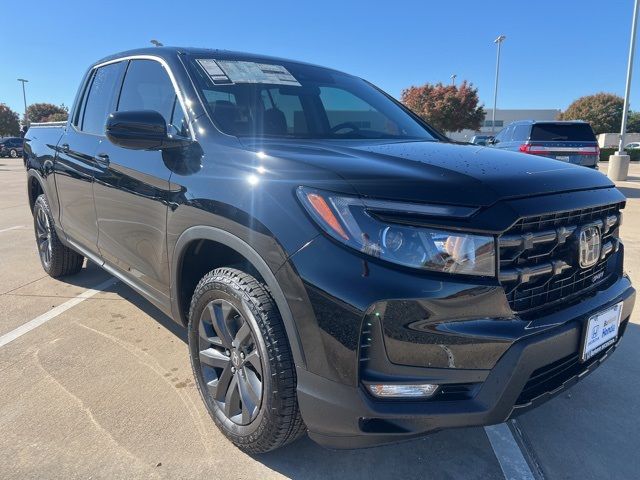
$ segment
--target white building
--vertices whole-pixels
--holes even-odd
[[[620,133],[602,133],[597,136],[598,141],[600,148],[617,148],[619,145],[620,137]],[[625,145],[632,142],[640,142],[640,133],[625,133]]]
[[[561,112],[559,109],[496,109],[494,134],[496,134],[505,126],[512,122],[520,120],[527,120],[548,121],[557,120]],[[458,141],[470,141],[474,135],[492,135],[492,110],[485,107],[486,115],[482,126],[479,131],[468,130],[464,130],[460,132],[448,132],[447,136],[452,139]]]

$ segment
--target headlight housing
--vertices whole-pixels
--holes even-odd
[[[376,217],[372,212],[379,211],[442,216],[460,214],[464,216],[476,210],[464,207],[410,204],[377,200],[372,201],[299,186],[297,194],[305,208],[323,230],[337,240],[354,249],[380,259],[401,265],[438,272],[491,277],[496,275],[495,237],[431,228],[417,227],[385,222]]]

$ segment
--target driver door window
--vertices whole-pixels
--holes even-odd
[[[165,118],[168,133],[174,135],[188,136],[188,132],[183,111],[179,102],[173,85],[168,74],[162,64],[153,60],[132,60],[127,69],[118,104],[117,111],[152,110],[159,112]]]

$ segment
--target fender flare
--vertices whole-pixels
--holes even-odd
[[[173,317],[183,325],[188,315],[183,310],[178,299],[178,286],[180,282],[180,267],[187,245],[196,240],[211,240],[222,244],[234,250],[247,259],[263,278],[267,285],[281,315],[292,352],[295,365],[306,369],[306,363],[297,328],[284,293],[271,269],[259,253],[242,239],[224,230],[210,226],[194,226],[185,230],[178,239],[175,246],[171,262],[171,308]]]
[[[51,198],[47,183],[44,180],[38,171],[30,167],[27,171],[27,188],[28,200],[31,207],[32,189],[32,180],[35,179],[40,186],[40,188],[46,196],[49,201]]]

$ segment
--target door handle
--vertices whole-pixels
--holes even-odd
[[[69,144],[65,143],[61,145],[61,149],[63,153],[69,153],[70,149]]]
[[[108,167],[110,163],[109,155],[107,154],[99,154],[94,157],[94,159],[99,165],[104,167]]]

